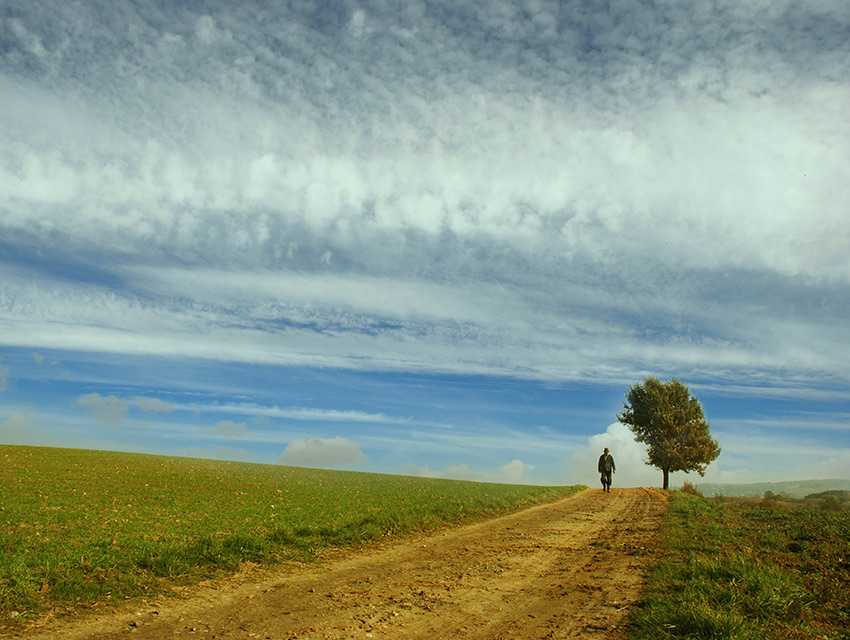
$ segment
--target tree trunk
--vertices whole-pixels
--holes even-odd
[[[663,474],[663,489],[666,490],[669,488],[669,468],[662,468]]]

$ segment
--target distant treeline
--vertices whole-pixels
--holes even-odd
[[[846,490],[828,490],[823,492],[813,493],[805,496],[805,499],[818,499],[822,500],[832,496],[843,502],[850,502],[850,491]]]

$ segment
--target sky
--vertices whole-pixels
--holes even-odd
[[[4,0],[0,16],[0,443],[89,448],[484,481],[597,486],[596,459],[607,445],[618,463],[614,486],[661,486],[661,472],[644,464],[645,451],[617,419],[629,387],[650,376],[682,379],[701,403],[723,453],[706,471],[705,482],[745,482],[850,477],[850,5],[843,0],[591,1],[302,1]],[[701,478],[677,472],[672,485]]]

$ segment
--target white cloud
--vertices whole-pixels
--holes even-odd
[[[47,56],[48,52],[44,47],[40,38],[29,30],[21,20],[16,18],[13,18],[8,21],[8,26],[11,32],[16,36],[27,52],[31,53],[39,58],[43,58]]]
[[[141,251],[150,243],[182,255],[222,250],[231,257],[256,247],[263,256],[282,248],[280,230],[310,232],[331,244],[407,231],[492,236],[534,254],[542,243],[572,254],[604,259],[603,247],[629,261],[652,251],[669,261],[703,267],[745,265],[848,279],[850,275],[841,250],[848,231],[844,216],[847,130],[839,107],[848,100],[846,83],[836,81],[835,51],[843,45],[825,39],[807,58],[827,63],[801,74],[788,60],[801,44],[770,37],[770,23],[781,33],[788,27],[775,16],[721,12],[711,20],[660,7],[638,19],[645,30],[620,34],[619,9],[590,16],[565,14],[560,36],[533,20],[489,16],[494,31],[511,34],[497,52],[479,31],[447,31],[443,16],[426,13],[402,30],[418,35],[402,42],[390,35],[399,28],[393,12],[356,9],[342,23],[357,38],[376,20],[373,45],[353,52],[340,41],[336,49],[297,26],[309,17],[296,14],[265,16],[260,23],[228,21],[243,37],[229,38],[214,15],[175,16],[175,30],[194,34],[206,47],[183,47],[181,38],[147,26],[125,43],[126,31],[108,29],[117,56],[75,57],[75,44],[105,17],[80,13],[77,26],[52,22],[48,16],[15,22],[17,37],[30,43],[34,30],[74,31],[76,38],[58,60],[68,71],[81,64],[94,84],[67,101],[60,88],[27,79],[28,90],[48,93],[38,104],[60,103],[76,126],[69,132],[30,100],[17,100],[25,89],[14,85],[6,91],[16,123],[7,150],[8,186],[15,189],[20,228],[30,228],[33,217],[100,247],[128,234]],[[14,131],[42,131],[59,134],[57,151],[49,151]],[[85,211],[80,219],[32,206],[44,198]],[[289,55],[267,49],[255,32],[269,32],[291,44]],[[600,47],[595,63],[585,58],[572,38],[594,38]],[[717,20],[735,20],[736,36],[716,42]],[[317,262],[338,252],[341,247],[313,246]],[[110,114],[110,91],[122,96],[123,113]],[[107,128],[121,133],[111,145],[105,133],[92,140],[90,132]],[[399,74],[397,64],[411,56],[411,69]],[[151,119],[163,129],[158,138],[151,137]],[[137,74],[118,74],[120,63],[136,70]],[[505,60],[526,59],[524,68]],[[260,210],[270,222],[258,225]],[[770,46],[753,47],[760,37]]]
[[[794,467],[790,474],[791,479],[850,479],[850,448],[837,448],[829,452],[828,456],[820,460],[804,463]]]
[[[847,384],[850,245],[850,149],[847,14],[841,2],[756,4],[722,0],[697,10],[673,3],[551,8],[500,2],[336,6],[270,5],[249,1],[246,10],[196,10],[129,2],[113,13],[33,1],[0,27],[4,47],[0,89],[0,237],[9,245],[0,290],[0,334],[5,346],[335,368],[493,375],[624,384],[649,373],[694,377],[735,393],[841,397]],[[285,419],[408,425],[405,419],[378,413],[289,408],[278,412]],[[92,393],[77,402],[105,422],[120,422],[129,402]],[[638,455],[621,441],[627,474],[644,479]],[[142,411],[167,410],[167,402],[133,399]]]
[[[402,278],[214,270],[186,271],[145,269],[134,275],[152,291],[168,297],[140,299],[106,292],[99,288],[61,283],[9,285],[0,294],[0,306],[13,341],[48,347],[196,357],[275,364],[309,364],[349,368],[414,369],[519,375],[538,378],[581,379],[600,375],[617,382],[632,379],[645,370],[686,372],[699,368],[705,375],[717,375],[728,385],[731,372],[745,372],[740,381],[753,380],[752,370],[779,373],[771,382],[785,385],[788,369],[821,375],[842,376],[843,367],[839,306],[820,315],[785,311],[796,293],[783,294],[775,282],[768,282],[778,300],[770,304],[750,301],[748,292],[735,293],[710,280],[697,286],[716,298],[710,305],[687,290],[694,282],[676,283],[640,297],[645,285],[636,284],[635,291],[596,290],[567,281],[546,293],[538,289],[553,286],[545,281],[522,288],[487,282],[440,283]],[[803,296],[823,295],[827,301],[837,292],[812,290]],[[645,331],[631,325],[635,318],[649,325]],[[64,330],[57,332],[56,319],[62,317]]]
[[[122,420],[129,410],[129,403],[113,395],[104,397],[97,393],[90,393],[78,397],[73,406],[78,406],[87,408],[92,416],[97,420],[104,423],[112,425],[117,425]]]
[[[13,413],[6,418],[0,425],[0,442],[13,445],[34,445],[47,444],[43,438],[43,434],[40,433],[39,427],[30,416],[29,412],[22,411]]]
[[[708,467],[704,478],[695,477],[694,482],[735,483],[774,482],[848,477],[847,468],[848,448],[841,446],[841,432],[835,428],[834,423],[829,423],[824,427],[816,422],[790,428],[782,425],[749,425],[745,422],[739,424],[729,421],[722,430],[713,430],[723,450],[717,461]]]
[[[605,432],[591,436],[588,440],[588,447],[574,452],[570,459],[578,475],[577,481],[593,488],[601,486],[597,465],[599,457],[607,446],[615,461],[616,473],[613,478],[613,486],[629,487],[640,486],[662,486],[663,482],[662,471],[646,465],[646,445],[635,442],[634,436],[627,426],[618,422],[609,425]],[[671,474],[671,486],[680,481],[683,474]],[[693,481],[693,474],[685,478]]]
[[[493,471],[481,470],[474,470],[467,464],[448,465],[444,471],[431,470],[428,465],[421,466],[407,463],[402,471],[402,475],[425,477],[444,478],[458,480],[515,484],[528,483],[528,475],[536,468],[518,459],[515,459]]]
[[[7,407],[9,416],[4,420],[0,419],[0,442],[5,444],[107,450],[127,450],[126,441],[127,429],[93,429],[91,416],[69,415],[66,411],[53,412],[44,410],[35,402],[32,406]],[[117,423],[104,421],[97,419],[110,425]],[[153,451],[142,448],[146,453]],[[112,418],[107,411],[106,417]]]
[[[204,15],[197,19],[195,27],[195,35],[200,42],[205,45],[211,44],[218,40],[223,36],[229,38],[229,34],[225,34],[218,28],[214,19],[208,15]]]
[[[292,440],[287,446],[276,462],[284,465],[317,468],[343,468],[368,462],[367,458],[361,450],[359,443],[338,436],[333,438],[309,437],[311,438]]]
[[[405,425],[413,427],[426,427],[444,430],[453,428],[451,424],[437,422],[378,412],[369,412],[353,410],[344,410],[310,407],[284,407],[246,403],[215,404],[215,410],[224,413],[233,414],[250,415],[253,422],[270,424],[272,418],[310,422],[322,422],[385,425]],[[181,408],[201,413],[210,409],[208,404],[181,404]]]
[[[219,436],[240,438],[245,436],[247,432],[247,426],[246,422],[237,423],[229,420],[222,420],[217,422],[213,428],[203,428],[202,430],[215,434]]]
[[[428,465],[418,465],[411,463],[406,463],[401,472],[402,475],[405,475],[421,477],[439,477],[441,472],[432,471]]]
[[[292,408],[280,409],[277,408],[266,410],[267,414],[272,416],[295,420],[314,421],[343,422],[389,424],[405,424],[409,422],[408,418],[390,416],[380,413],[372,413],[357,411],[346,411],[310,408]]]
[[[449,465],[445,471],[440,474],[440,477],[443,477],[451,479],[472,481],[483,480],[490,475],[485,472],[472,470],[469,465],[465,464]]]
[[[361,38],[364,34],[366,19],[366,13],[362,9],[358,9],[353,11],[348,24],[348,29],[352,36],[356,38]]]
[[[130,401],[111,395],[103,397],[98,393],[89,393],[77,398],[73,406],[85,407],[95,419],[101,422],[114,425],[120,423],[129,411],[132,402],[141,409],[146,412],[160,413],[174,411],[174,406],[159,399],[140,396],[133,396]]]
[[[499,468],[496,474],[497,481],[508,483],[522,483],[526,478],[527,474],[533,472],[534,466],[525,463],[518,459],[515,459]]]
[[[247,461],[251,460],[252,456],[246,449],[229,446],[227,447],[222,446],[206,447],[194,447],[183,450],[183,455],[190,457],[220,460]]]
[[[146,412],[161,413],[165,413],[173,411],[176,408],[170,403],[168,403],[157,398],[153,398],[140,396],[135,396],[131,399],[139,408]]]

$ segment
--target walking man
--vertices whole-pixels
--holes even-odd
[[[613,457],[609,454],[609,449],[606,447],[598,462],[598,470],[601,475],[601,480],[603,487],[603,491],[610,493],[610,491],[612,480],[612,473],[616,473],[616,469]]]

